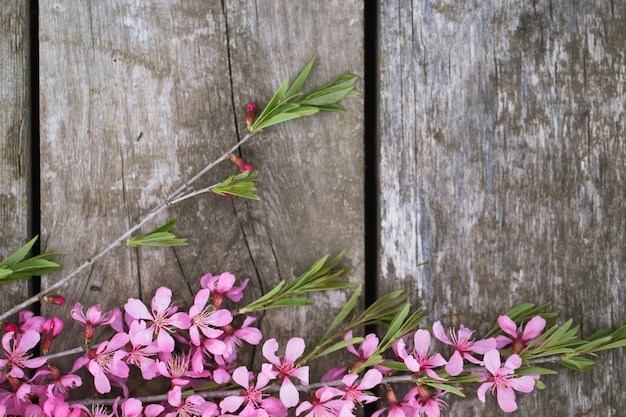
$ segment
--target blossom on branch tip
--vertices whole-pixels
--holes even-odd
[[[200,280],[201,287],[207,289],[212,292],[213,298],[212,305],[219,310],[224,296],[235,302],[239,302],[243,297],[243,292],[249,281],[247,277],[239,287],[234,286],[236,278],[234,275],[229,272],[224,272],[219,275],[213,275],[210,273],[205,274]]]
[[[42,297],[42,301],[49,304],[56,305],[62,305],[65,303],[65,299],[62,295],[56,294],[54,295],[45,295]]]
[[[523,349],[540,336],[546,325],[546,320],[539,315],[532,318],[523,328],[520,324],[519,329],[514,321],[508,316],[503,315],[498,317],[498,324],[503,331],[511,337],[503,335],[496,336],[497,348],[500,349],[510,344],[512,353],[520,353]]]
[[[251,102],[246,105],[245,119],[248,130],[250,130],[256,119],[257,113],[257,105],[253,102]]]
[[[80,303],[76,303],[74,307],[70,312],[70,316],[75,320],[85,325],[84,336],[84,342],[86,346],[90,343],[96,328],[99,326],[111,325],[116,331],[122,331],[121,320],[121,311],[117,307],[104,314],[101,305],[97,304],[88,308],[87,313],[83,313],[83,307]]]
[[[520,376],[514,375],[516,369],[522,365],[522,360],[516,353],[509,357],[501,368],[501,363],[500,354],[496,348],[487,352],[484,356],[484,365],[488,372],[475,371],[473,373],[482,377],[479,382],[485,382],[477,389],[477,396],[481,402],[485,403],[485,395],[488,390],[491,390],[492,394],[496,391],[498,404],[503,411],[508,412],[515,411],[517,408],[515,390],[526,393],[533,391],[535,383],[535,379],[530,375]]]
[[[490,350],[496,348],[496,339],[492,338],[481,340],[477,340],[471,339],[473,331],[465,327],[461,324],[457,333],[454,329],[450,329],[450,338],[447,337],[440,321],[436,321],[433,325],[432,331],[435,337],[443,343],[453,346],[455,350],[445,367],[446,372],[452,376],[458,376],[463,370],[464,359],[479,366],[483,363],[470,354],[475,353],[483,355]]]
[[[253,170],[251,163],[245,159],[242,158],[236,155],[232,154],[229,158],[233,164],[235,164],[238,168],[241,173],[246,172],[252,172]]]

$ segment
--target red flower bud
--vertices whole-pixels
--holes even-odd
[[[246,160],[242,158],[235,155],[230,155],[230,159],[239,169],[241,173],[248,171],[248,172],[252,172],[252,165]]]
[[[246,107],[246,111],[245,118],[248,130],[250,130],[255,121],[257,114],[257,107],[255,103],[251,102]]]
[[[56,294],[54,295],[44,295],[42,299],[45,302],[49,304],[58,305],[63,305],[65,302],[65,298],[61,295]]]

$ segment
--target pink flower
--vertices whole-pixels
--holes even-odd
[[[422,385],[418,385],[410,390],[409,393],[412,397],[409,401],[410,405],[418,412],[415,415],[431,417],[439,417],[443,408],[447,407],[447,405],[440,397],[446,393],[438,389],[436,394],[432,394],[426,386]]]
[[[411,401],[414,400],[414,389],[410,390],[405,396],[402,401],[398,401],[392,387],[388,385],[385,396],[388,406],[380,409],[373,413],[371,417],[378,417],[387,410],[387,417],[398,417],[417,416],[419,410],[414,408]]]
[[[2,345],[5,350],[5,355],[6,359],[0,359],[0,367],[10,369],[8,375],[14,378],[24,378],[23,368],[29,368],[34,369],[38,368],[46,363],[47,359],[44,357],[29,359],[32,355],[27,352],[36,346],[40,339],[38,332],[34,330],[27,330],[21,335],[16,335],[15,332],[8,332],[2,338]]]
[[[111,388],[111,381],[120,382],[119,378],[123,379],[128,377],[129,373],[129,368],[123,359],[129,354],[123,349],[129,341],[129,336],[125,333],[117,333],[110,340],[100,343],[96,350],[90,349],[86,356],[79,358],[75,363],[72,372],[83,366],[86,362],[89,371],[94,377],[94,384],[96,391],[102,394],[110,392]]]
[[[150,333],[145,331],[147,326],[145,321],[141,320],[135,320],[131,322],[129,332],[129,341],[131,346],[128,349],[126,363],[137,366],[140,370],[144,379],[150,380],[156,377],[159,373],[154,355],[159,352],[159,350]]]
[[[223,327],[224,332],[223,336],[223,340],[226,346],[223,354],[226,359],[232,359],[233,357],[242,345],[244,341],[252,345],[258,345],[262,338],[262,334],[259,329],[250,326],[256,321],[256,318],[252,316],[246,316],[242,325],[238,328],[234,328],[230,324]]]
[[[223,399],[219,405],[222,412],[226,413],[238,411],[244,404],[244,410],[238,415],[247,414],[253,414],[252,410],[263,409],[264,400],[267,395],[263,392],[270,380],[268,376],[262,373],[258,374],[256,383],[253,387],[250,382],[253,378],[252,373],[244,366],[236,368],[231,377],[235,383],[243,387],[244,391],[241,396],[229,396]]]
[[[298,404],[299,400],[299,392],[293,383],[290,378],[298,379],[304,385],[308,385],[308,377],[309,366],[297,367],[295,361],[303,354],[305,347],[304,339],[299,338],[292,338],[287,343],[284,357],[282,360],[275,355],[279,345],[275,339],[270,339],[265,342],[262,349],[263,355],[273,366],[264,367],[263,371],[272,379],[277,377],[283,381],[280,390],[280,398],[284,405],[289,408]]]
[[[180,386],[174,386],[168,393],[168,404],[174,408],[174,410],[165,412],[164,417],[185,417],[192,416],[213,417],[219,415],[217,407],[214,403],[204,400],[200,395],[191,395],[185,398],[184,403],[182,397],[182,391]]]
[[[71,374],[63,375],[57,367],[50,363],[46,364],[48,369],[43,368],[37,371],[33,377],[29,382],[45,388],[46,397],[51,397],[56,394],[60,394],[66,396],[70,390],[82,385],[82,381],[79,376]]]
[[[189,333],[191,341],[195,346],[199,346],[201,342],[200,338],[200,334],[209,339],[214,339],[222,335],[223,330],[215,328],[224,326],[232,322],[233,318],[229,311],[224,309],[216,310],[212,307],[207,307],[207,301],[211,294],[210,290],[206,289],[202,289],[196,294],[194,304],[189,311],[189,315],[191,319],[191,325],[189,328]],[[216,353],[221,354],[222,352]]]
[[[476,341],[471,338],[473,331],[465,327],[461,324],[458,333],[451,329],[450,332],[450,338],[447,337],[439,320],[433,324],[433,333],[436,338],[445,344],[452,345],[455,350],[445,367],[446,372],[452,376],[458,376],[463,370],[464,359],[475,364],[482,364],[482,362],[471,355],[471,353],[475,353],[483,355],[490,350],[496,348],[496,340],[492,338]]]
[[[146,417],[156,417],[166,408],[161,405],[157,404],[150,404],[144,409],[141,401],[134,398],[130,398],[125,401],[121,406],[122,413],[118,415],[117,409],[117,405],[120,399],[118,396],[113,406],[114,414],[118,417],[141,417],[144,412]]]
[[[364,375],[360,383],[356,384],[355,382],[358,377],[358,374],[348,374],[343,377],[342,380],[345,385],[345,390],[344,399],[350,402],[353,408],[355,404],[367,404],[376,401],[378,397],[370,395],[364,393],[364,391],[371,389],[378,385],[382,380],[382,375],[377,369],[370,369]]]
[[[512,337],[509,337],[502,335],[496,337],[497,345],[498,350],[512,343],[511,350],[514,353],[520,353],[523,349],[540,336],[546,325],[546,320],[539,315],[532,318],[526,325],[522,332],[522,326],[518,329],[514,321],[510,317],[502,315],[498,318],[498,322],[501,329]]]
[[[51,346],[52,340],[60,333],[64,326],[63,321],[57,317],[53,317],[53,318],[46,320],[43,325],[43,338],[40,347],[41,351],[44,355],[48,354]]]
[[[83,307],[80,303],[76,303],[74,307],[70,312],[70,316],[75,320],[85,325],[84,338],[85,344],[88,345],[92,338],[96,328],[99,326],[111,325],[116,331],[120,332],[122,331],[121,322],[121,311],[117,308],[115,308],[105,314],[104,315],[100,303],[88,308],[86,315],[83,312]]]
[[[181,312],[177,313],[177,307],[171,305],[171,290],[165,287],[160,287],[157,291],[151,303],[151,310],[150,312],[143,302],[137,299],[129,298],[125,306],[125,310],[132,318],[147,320],[151,322],[150,327],[146,330],[150,335],[157,334],[157,345],[162,352],[173,352],[176,343],[170,334],[177,329],[188,329],[191,325],[191,320],[188,314]]]
[[[484,356],[485,367],[490,372],[473,372],[483,377],[479,382],[485,382],[477,389],[477,396],[481,402],[485,403],[485,395],[488,390],[496,391],[498,403],[501,409],[506,412],[511,412],[517,409],[515,390],[526,393],[533,391],[535,383],[535,379],[529,375],[517,377],[514,374],[515,370],[521,366],[522,362],[521,358],[515,353],[507,359],[503,367],[501,367],[501,361],[499,351],[494,349],[487,352]]]
[[[250,279],[246,278],[239,288],[234,285],[236,279],[234,275],[229,272],[225,272],[221,274],[214,276],[212,274],[208,273],[200,279],[201,287],[209,290],[213,295],[213,306],[217,309],[219,309],[225,296],[234,302],[239,302],[243,297],[243,291]]]
[[[442,380],[432,369],[446,364],[445,359],[438,353],[432,355],[428,353],[430,342],[430,333],[420,328],[414,335],[414,348],[412,354],[406,353],[405,343],[403,339],[397,340],[395,347],[399,357],[403,360],[408,369],[415,373],[424,372],[433,379]]]
[[[296,415],[298,416],[304,412],[309,411],[304,417],[338,417],[351,416],[350,408],[345,405],[350,404],[339,397],[343,395],[343,392],[333,387],[326,386],[319,389],[315,392],[315,398],[314,402],[304,401],[296,408]]]

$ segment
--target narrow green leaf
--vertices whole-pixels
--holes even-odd
[[[397,312],[389,326],[385,335],[380,343],[380,346],[386,347],[392,343],[396,338],[398,331],[401,327],[406,317],[408,316],[411,305],[409,302],[406,302],[401,310]]]
[[[294,306],[306,306],[314,304],[309,300],[302,298],[286,298],[275,302],[271,304],[271,307]]]
[[[257,117],[250,129],[252,131],[262,130],[262,125],[266,118],[269,114],[278,104],[285,94],[287,90],[289,81],[289,77],[286,77],[281,84],[270,101],[261,113]]]
[[[315,57],[309,61],[309,62],[298,76],[288,91],[287,90],[286,96],[290,97],[296,94],[297,92],[307,79],[315,61]]]
[[[293,113],[280,113],[270,118],[259,125],[258,129],[263,129],[273,125],[278,124],[283,122],[301,117],[299,114]]]
[[[25,258],[35,243],[39,236],[36,236],[8,257],[4,261],[0,262],[0,267],[10,266],[10,267]]]
[[[337,326],[343,322],[350,312],[352,312],[356,305],[362,293],[362,287],[358,286],[346,304],[335,318],[328,328],[327,333],[331,331],[337,327]]]
[[[550,375],[557,374],[559,373],[551,369],[535,366],[531,366],[529,367],[521,368],[516,370],[515,374],[518,375]]]
[[[6,277],[12,274],[12,270],[5,268],[0,268],[0,280],[1,280]]]
[[[459,389],[451,385],[439,383],[435,383],[425,382],[425,385],[428,385],[436,389],[439,389],[461,397],[465,397],[465,394]]]

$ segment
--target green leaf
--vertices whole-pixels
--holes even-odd
[[[428,385],[436,389],[439,389],[461,397],[465,397],[465,394],[459,389],[451,385],[439,383],[436,383],[424,382],[425,385]]]
[[[328,333],[334,329],[345,320],[348,315],[355,307],[362,293],[362,287],[358,286],[346,304],[340,312],[335,318],[329,327],[326,333]]]
[[[516,370],[515,374],[518,375],[552,375],[557,374],[559,373],[551,369],[535,366],[531,366],[522,368]]]
[[[271,304],[272,309],[273,308],[277,307],[290,306],[306,306],[314,304],[309,300],[302,298],[286,298],[275,302]]]
[[[39,236],[36,236],[33,238],[19,249],[7,258],[4,261],[0,262],[0,267],[12,266],[26,257],[28,253],[32,248]]]
[[[187,245],[187,240],[184,238],[178,238],[172,233],[168,232],[175,224],[175,219],[172,219],[163,225],[145,234],[136,236],[131,238],[126,241],[126,245],[133,247],[141,247],[139,246],[154,247],[183,246]]]
[[[408,316],[411,306],[410,302],[406,302],[400,311],[397,312],[390,324],[385,335],[380,343],[380,347],[385,347],[391,344],[396,339],[398,331],[402,326],[405,318]]]
[[[291,96],[295,95],[300,88],[304,83],[306,81],[315,61],[315,57],[309,61],[309,62],[298,76],[286,94],[287,96]]]

